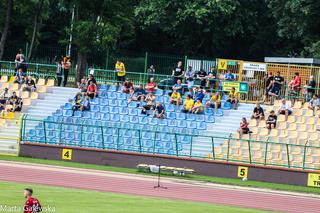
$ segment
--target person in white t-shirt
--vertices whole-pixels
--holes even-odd
[[[285,116],[286,121],[288,117],[288,116],[292,114],[292,112],[291,108],[285,99],[283,99],[282,102],[282,104],[278,112],[278,114],[286,115]]]

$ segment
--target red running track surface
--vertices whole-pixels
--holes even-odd
[[[170,180],[166,179],[163,183],[168,189],[157,188],[159,189],[153,189],[157,182],[157,177],[145,177],[134,175],[90,170],[38,165],[33,165],[3,162],[0,162],[0,180],[5,181],[11,181],[25,183],[31,183],[65,187],[85,189],[134,195],[148,196],[202,202],[242,207],[285,212],[309,213],[320,212],[320,199],[314,197],[300,196],[293,195],[240,189],[236,189],[213,186],[209,184],[195,184]]]

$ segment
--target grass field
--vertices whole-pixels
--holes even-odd
[[[40,185],[28,184],[21,184],[9,182],[0,182],[0,205],[4,208],[4,205],[11,206],[20,206],[24,204],[23,191],[24,187],[29,187],[33,188],[35,195],[39,200],[43,207],[49,207],[46,212],[50,212],[65,213],[75,213],[88,212],[97,213],[101,212],[124,213],[130,212],[131,213],[168,213],[172,212],[177,213],[198,213],[219,212],[230,213],[234,212],[241,213],[246,213],[263,212],[257,210],[215,205],[205,203],[201,203],[182,201],[136,196],[130,196],[119,194],[90,191],[57,187],[52,187]],[[11,211],[1,211],[1,206],[0,207],[0,212],[13,212]]]
[[[240,179],[223,178],[206,176],[196,175],[190,175],[187,177],[183,177],[171,176],[169,177],[183,178],[193,180],[209,182],[222,184],[233,185],[245,186],[249,187],[262,188],[287,191],[300,192],[307,193],[320,194],[320,190],[317,188],[308,187],[304,186],[296,186],[292,185],[263,182],[249,180],[247,181],[243,181]],[[90,164],[74,163],[76,162],[59,161],[40,159],[21,157],[10,156],[4,155],[0,155],[0,160],[16,161],[21,162],[37,163],[42,164],[62,166],[69,167],[82,168],[100,170],[117,172],[121,172],[135,174],[146,174],[137,171],[137,169],[122,168],[118,167],[104,166]],[[146,175],[152,175],[151,173]]]

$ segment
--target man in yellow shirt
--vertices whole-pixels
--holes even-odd
[[[239,101],[239,94],[236,90],[235,87],[232,87],[231,91],[229,93],[229,99],[227,101],[231,103],[234,109],[237,109]]]
[[[181,112],[186,113],[191,113],[191,110],[194,104],[194,101],[191,97],[191,95],[187,95],[187,96],[183,104]]]
[[[118,59],[115,65],[115,70],[117,73],[117,84],[121,83],[125,81],[125,78],[126,72],[124,63],[119,60]]]
[[[174,105],[179,106],[181,101],[181,96],[179,92],[176,91],[178,90],[174,90],[171,96],[170,102],[173,104],[176,104]]]
[[[213,94],[210,99],[206,104],[206,108],[214,108],[214,110],[215,110],[221,107],[221,95],[220,97],[219,92],[217,92]]]
[[[200,99],[197,99],[197,101],[192,108],[192,113],[197,114],[202,114],[203,112],[203,104],[202,104]]]

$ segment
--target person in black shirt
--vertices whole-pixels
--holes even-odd
[[[33,80],[31,76],[28,76],[26,81],[25,84],[26,84],[23,89],[23,91],[25,91],[34,92],[36,89],[35,81]]]
[[[91,74],[89,74],[87,81],[87,86],[89,86],[91,82],[91,80],[94,84],[98,84],[97,83],[93,75]]]
[[[307,86],[308,99],[311,99],[315,93],[316,82],[315,81],[313,76],[310,76],[310,79]]]
[[[158,103],[154,112],[154,117],[157,118],[163,119],[164,117],[165,110],[162,104],[160,103]]]
[[[271,89],[268,94],[277,98],[279,98],[279,94],[282,86],[284,82],[284,78],[281,76],[279,71],[278,71],[276,76],[274,76],[274,78],[272,82],[273,85]]]
[[[262,107],[261,107],[259,103],[257,103],[255,109],[254,107],[253,113],[251,117],[251,119],[263,120],[264,118],[264,111]]]
[[[266,124],[268,129],[272,129],[276,128],[277,116],[274,111],[275,110],[272,110],[266,121]]]
[[[263,102],[266,102],[268,98],[269,94],[270,89],[271,91],[272,85],[272,84],[274,77],[271,72],[269,73],[264,77],[265,83],[265,91],[263,99]]]
[[[182,66],[182,61],[179,61],[177,66],[174,70],[173,68],[172,74],[173,78],[173,84],[176,84],[178,79],[182,80],[183,75],[184,77],[183,64]]]
[[[200,85],[203,87],[207,86],[206,85],[206,78],[207,74],[202,68],[197,74],[197,79],[201,80],[200,81]]]

